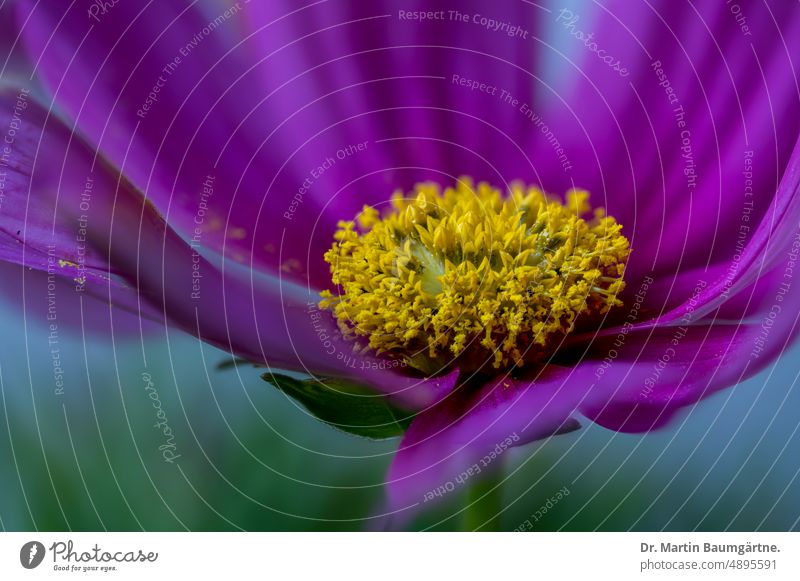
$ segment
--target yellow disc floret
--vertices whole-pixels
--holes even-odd
[[[451,364],[477,368],[489,361],[495,368],[519,366],[547,355],[560,338],[572,330],[579,314],[601,314],[622,303],[616,296],[624,288],[623,271],[630,249],[618,223],[601,209],[590,210],[587,191],[570,190],[565,203],[534,188],[513,183],[507,196],[483,182],[475,188],[469,179],[460,179],[456,187],[443,190],[434,183],[419,184],[411,194],[395,193],[386,212],[366,205],[355,221],[340,221],[333,246],[325,255],[339,293],[324,292],[321,307],[332,310],[345,337],[356,339],[356,350],[365,348],[403,358],[419,369],[430,372]]]

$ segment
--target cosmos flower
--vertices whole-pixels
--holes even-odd
[[[6,282],[57,275],[59,296],[94,296],[96,308],[83,314],[118,327],[127,313],[173,325],[252,362],[370,391],[411,415],[386,481],[391,512],[419,506],[475,466],[514,447],[575,428],[580,417],[617,431],[644,432],[664,425],[680,410],[759,371],[772,362],[796,335],[800,288],[797,282],[800,95],[796,72],[800,15],[788,2],[777,5],[607,1],[571,9],[525,2],[460,2],[434,8],[416,1],[358,3],[329,0],[300,7],[282,2],[73,3],[68,9],[54,3],[18,2],[2,91],[1,259],[7,262]]]

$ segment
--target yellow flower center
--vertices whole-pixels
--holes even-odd
[[[489,361],[497,369],[543,359],[574,326],[579,315],[601,314],[622,303],[616,296],[624,288],[623,271],[630,249],[619,224],[602,209],[590,210],[587,191],[570,190],[565,203],[535,188],[513,183],[507,196],[483,182],[475,188],[470,180],[463,177],[454,188],[441,189],[434,183],[418,184],[409,196],[396,191],[386,212],[366,205],[355,221],[340,221],[332,248],[324,255],[339,293],[323,292],[320,307],[332,310],[345,337],[356,340],[356,351],[368,349],[406,360],[410,365],[430,373],[452,365],[477,369]]]

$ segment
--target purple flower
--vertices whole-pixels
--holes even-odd
[[[798,166],[800,13],[788,3],[756,5],[607,2],[572,10],[521,2],[462,2],[433,10],[421,1],[352,3],[331,1],[300,7],[281,2],[119,4],[78,1],[67,10],[52,3],[18,2],[15,33],[8,33],[1,111],[0,258],[11,265],[6,281],[22,280],[19,266],[62,276],[60,293],[93,295],[104,319],[119,311],[170,323],[241,357],[273,367],[357,382],[418,413],[403,438],[387,479],[391,511],[424,504],[427,495],[488,456],[574,427],[580,415],[616,431],[643,432],[663,425],[681,409],[770,365],[795,336],[800,308]],[[621,305],[586,320],[520,369],[505,367],[475,376],[469,366],[455,364],[425,376],[372,349],[355,352],[329,311],[318,308],[321,290],[335,290],[325,258],[341,220],[353,220],[367,204],[384,212],[394,190],[409,192],[420,181],[451,185],[463,174],[504,189],[516,179],[560,194],[581,187],[620,224],[632,250],[626,264]],[[7,27],[10,8],[0,11]]]

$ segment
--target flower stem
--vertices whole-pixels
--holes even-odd
[[[487,532],[500,530],[501,520],[501,514],[503,506],[502,497],[502,476],[504,472],[499,465],[476,476],[467,491],[467,506],[464,513],[464,529],[468,531],[476,531]]]

